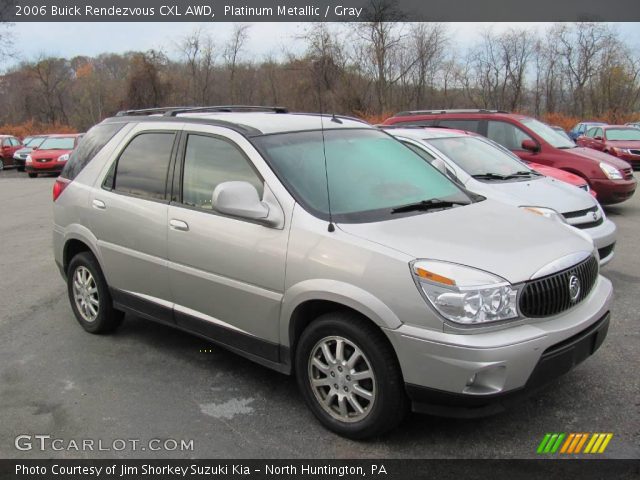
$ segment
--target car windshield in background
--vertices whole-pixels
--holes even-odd
[[[72,150],[74,147],[75,137],[50,137],[45,140],[39,147],[39,149],[44,150]]]
[[[556,148],[566,149],[571,148],[575,148],[576,146],[573,142],[547,125],[539,121],[532,118],[526,118],[520,121],[521,123],[533,131],[551,145]]]
[[[632,128],[613,128],[609,129],[606,129],[605,133],[607,140],[614,141],[640,141],[640,129]]]
[[[35,147],[39,147],[44,141],[47,137],[35,137],[30,139],[26,144],[25,142],[25,147],[29,147],[31,148]]]
[[[453,161],[471,176],[495,175],[496,180],[503,176],[508,178],[519,177],[527,178],[536,174],[520,161],[508,153],[480,138],[467,136],[465,137],[453,137],[428,139],[427,142],[432,145]]]
[[[353,223],[376,221],[397,217],[399,212],[410,215],[433,209],[471,203],[469,197],[452,182],[408,148],[385,133],[370,129],[310,131],[268,135],[255,138],[254,141],[281,180],[304,207],[318,217],[328,219],[329,208],[328,191],[333,218],[338,222]]]

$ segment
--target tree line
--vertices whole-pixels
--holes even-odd
[[[524,112],[540,117],[629,120],[640,111],[640,56],[611,25],[603,23],[557,23],[539,32],[525,28],[482,31],[472,46],[458,45],[449,25],[442,23],[411,23],[395,17],[383,2],[368,18],[372,21],[353,24],[310,24],[303,35],[294,39],[296,50],[285,49],[257,59],[247,48],[252,26],[238,23],[226,39],[202,27],[177,40],[168,51],[133,51],[122,54],[106,53],[93,57],[66,58],[47,56],[22,61],[6,70],[0,77],[0,125],[30,122],[71,126],[82,131],[119,110],[174,105],[219,105],[223,104],[282,105],[297,111],[321,111],[361,116],[376,121],[399,110],[439,108],[479,108]]]

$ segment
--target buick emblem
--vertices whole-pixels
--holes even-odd
[[[576,275],[571,275],[569,279],[569,296],[572,303],[576,302],[579,296],[581,289],[580,281]]]
[[[593,218],[594,221],[598,220],[598,213],[596,212],[592,212]]]

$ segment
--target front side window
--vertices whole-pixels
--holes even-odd
[[[175,134],[171,132],[163,133],[155,132],[151,133],[144,133],[134,137],[121,154],[116,164],[113,185],[114,190],[123,193],[156,200],[165,198],[168,171]]]
[[[546,124],[532,118],[525,118],[520,121],[524,126],[528,128],[550,145],[556,148],[564,149],[575,148],[576,146],[574,143],[556,131]]]
[[[263,181],[250,164],[249,161],[236,145],[219,138],[192,134],[188,136],[184,163],[183,178],[183,203],[190,206],[212,210],[212,194],[217,185],[224,182],[233,181],[245,181],[251,183],[257,190],[261,198],[263,191]]]
[[[597,127],[592,127],[594,128],[590,128],[586,133],[585,136],[592,138],[596,136],[596,133],[598,129]]]
[[[522,150],[522,142],[525,140],[533,140],[529,135],[513,124],[501,121],[489,121],[488,124],[487,137],[510,150]]]
[[[335,130],[321,130],[269,135],[255,138],[254,143],[281,180],[300,204],[319,218],[328,219],[329,205],[334,219],[339,222],[354,223],[385,220],[399,216],[392,210],[402,206],[435,199],[452,202],[470,203],[469,197],[451,181],[404,145],[383,132],[371,129]],[[421,213],[413,210],[409,215]]]

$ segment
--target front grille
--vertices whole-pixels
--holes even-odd
[[[640,155],[640,150],[636,149],[631,149],[630,152],[631,154],[636,155]]]
[[[633,178],[633,172],[632,168],[624,168],[620,170],[622,170],[623,176],[625,180],[629,180]]]
[[[53,159],[49,158],[41,158],[43,159],[38,159],[37,162],[44,163],[49,162]]]
[[[603,259],[610,255],[614,249],[615,245],[615,242],[611,244],[611,245],[598,249],[598,251],[600,259]]]
[[[567,310],[579,303],[591,292],[598,275],[598,260],[592,255],[586,260],[572,267],[560,272],[538,279],[527,282],[521,293],[519,303],[520,311],[524,316],[535,318],[552,316]],[[572,302],[570,291],[570,280],[573,276],[577,277],[580,287],[577,297]]]
[[[571,224],[571,227],[572,226],[579,229],[587,229],[596,227],[604,223],[604,219],[602,217],[598,219],[598,220],[590,222],[582,223]]]
[[[572,218],[581,217],[586,215],[589,213],[597,212],[598,208],[596,204],[594,206],[588,209],[581,210],[577,211],[563,213],[562,215],[566,218]]]
[[[589,187],[588,184],[584,184],[577,187],[581,189],[582,189],[588,192],[589,191]]]

